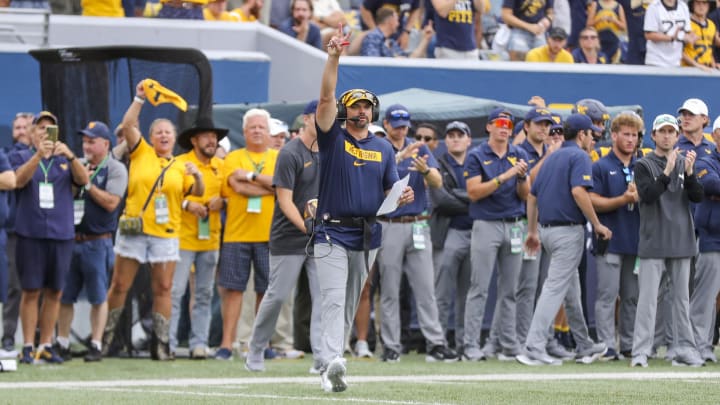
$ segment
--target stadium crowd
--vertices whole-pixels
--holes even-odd
[[[337,62],[351,34],[339,32],[330,39],[319,101],[310,101],[291,128],[262,109],[248,109],[243,118],[244,147],[232,150],[225,130],[204,117],[178,134],[171,121],[157,118],[146,131],[137,124],[141,110],[164,100],[180,106],[184,101],[149,78],[137,84],[135,97],[115,131],[95,120],[74,134],[57,134],[59,118],[50,112],[18,113],[13,123],[13,145],[0,153],[0,216],[3,221],[0,242],[8,253],[0,257],[0,299],[3,303],[3,356],[17,355],[24,364],[61,363],[73,358],[70,343],[74,304],[80,299],[90,302],[90,333],[84,358],[88,363],[119,352],[116,341],[128,332],[121,319],[134,278],[142,276],[152,302],[148,317],[149,353],[154,360],[173,360],[187,340],[189,358],[228,360],[242,354],[247,371],[264,371],[266,358],[305,356],[293,343],[292,331],[277,342],[273,334],[304,319],[314,361],[311,373],[321,374],[325,391],[345,390],[345,353],[396,362],[412,348],[426,354],[427,362],[481,361],[491,357],[533,365],[629,360],[631,366],[646,367],[662,346],[671,364],[697,367],[717,361],[714,349],[718,292],[720,169],[720,117],[710,126],[710,112],[702,99],[687,99],[674,111],[654,118],[648,135],[642,117],[630,110],[611,116],[600,100],[580,99],[566,118],[551,114],[541,97],[531,99],[532,109],[521,119],[500,106],[491,112],[483,129],[455,120],[443,128],[412,121],[412,112],[402,105],[380,106],[378,98],[369,90],[351,89],[334,98]],[[219,297],[223,334],[215,349],[210,346],[213,295]],[[254,322],[241,321],[244,294],[254,288]],[[483,322],[490,289],[497,291],[491,328],[483,335]],[[82,158],[62,142],[63,137],[82,136]],[[586,282],[587,260],[595,260],[597,283]],[[404,333],[412,322],[421,337],[417,345]],[[303,306],[292,308],[295,295],[310,297]],[[409,183],[394,194],[389,190],[403,177]],[[391,208],[375,214],[388,192]],[[594,309],[585,307],[589,290],[596,294]],[[595,333],[587,325],[588,310],[595,313]],[[642,148],[644,136],[650,135],[656,148]],[[20,319],[23,342],[13,341]],[[472,147],[472,136],[488,138]],[[179,320],[187,310],[191,325]]]
[[[351,34],[344,54],[389,57],[416,57],[526,61],[534,62],[649,65],[665,67],[687,66],[709,71],[717,70],[720,59],[720,11],[711,0],[545,0],[267,0],[229,0],[0,0],[0,7],[41,8],[56,13],[111,17],[147,17],[264,23],[323,51],[338,25]]]

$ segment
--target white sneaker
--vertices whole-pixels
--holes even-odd
[[[249,351],[245,361],[245,369],[252,372],[260,372],[265,371],[264,361],[264,357],[263,352],[258,353],[254,353],[251,351]]]
[[[329,363],[324,375],[330,383],[330,390],[327,390],[328,386],[324,383],[323,388],[327,392],[344,392],[347,388],[347,383],[345,378],[346,372],[346,359],[339,357],[337,357]]]
[[[15,350],[8,351],[1,348],[0,349],[0,359],[16,359],[18,356],[18,352],[19,351]]]
[[[321,374],[321,370],[314,365],[309,369],[309,374],[315,375],[319,375]]]
[[[305,354],[305,352],[299,350],[291,349],[292,350],[288,350],[281,353],[281,357],[285,358],[286,359],[297,359],[304,358]]]
[[[362,340],[358,340],[356,343],[355,348],[356,356],[362,358],[372,358],[373,354],[370,350],[367,341]]]

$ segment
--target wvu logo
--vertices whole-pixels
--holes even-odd
[[[487,161],[483,161],[484,166],[485,165],[489,165],[493,163],[493,161],[491,160],[485,160]]]
[[[591,180],[591,176],[589,175],[583,175],[583,180],[589,181]]]
[[[68,164],[64,163],[60,164],[60,166],[63,171],[67,171],[68,169]]]
[[[358,160],[370,161],[375,162],[382,162],[382,153],[378,151],[364,150],[356,147],[346,140],[345,143],[345,152],[354,157]],[[355,166],[359,166],[356,163]]]
[[[698,173],[697,176],[698,178],[702,178],[703,177],[707,174],[708,174],[708,170],[706,169],[704,169]]]
[[[517,163],[517,157],[514,157],[508,156],[507,159],[513,166]]]
[[[312,161],[309,161],[304,163],[304,168],[307,168],[311,166],[312,165]]]

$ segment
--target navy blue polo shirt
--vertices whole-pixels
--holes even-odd
[[[45,176],[39,164],[28,184],[16,190],[17,204],[15,230],[16,234],[29,238],[63,240],[69,240],[74,239],[72,176],[69,163],[65,157],[59,156],[54,156],[49,159],[41,159],[48,171],[47,181],[53,184],[54,207],[50,209],[40,208],[39,195],[39,189],[40,183],[45,181]],[[9,155],[10,165],[16,170],[31,159],[35,152],[34,149],[17,150]]]
[[[526,153],[528,158],[527,162],[528,166],[528,172],[534,168],[547,151],[547,145],[543,144],[542,147],[542,155],[538,154],[534,146],[526,139],[524,142],[519,145]]]
[[[715,149],[711,156],[704,157],[696,161],[695,166],[695,172],[699,181],[703,186],[706,198],[695,206],[694,216],[695,226],[698,232],[699,248],[699,252],[715,252],[720,251],[720,154]]]
[[[609,240],[608,253],[627,255],[637,255],[640,221],[638,204],[634,204],[633,209],[629,210],[627,204],[611,212],[598,213],[598,217],[601,223],[608,227],[612,232],[613,237]],[[627,189],[628,181],[634,173],[636,159],[633,155],[630,165],[626,167],[611,150],[610,153],[593,164],[592,168],[593,176],[593,192],[607,198],[613,198],[624,194]]]
[[[411,203],[398,208],[398,209],[387,215],[387,217],[392,218],[403,216],[415,216],[420,215],[428,208],[428,201],[426,188],[423,175],[419,172],[410,170],[413,159],[409,157],[402,161],[396,166],[399,178],[403,178],[409,174],[410,176],[408,185],[414,190],[414,201]],[[415,156],[423,157],[428,155],[427,164],[428,168],[438,168],[438,163],[434,156],[426,145],[422,145],[418,150]],[[402,148],[406,148],[411,142],[406,138]],[[397,154],[397,149],[388,141],[393,148]]]
[[[320,159],[320,172],[319,197],[317,213],[319,219],[326,214],[333,218],[352,217],[375,217],[377,212],[385,197],[385,191],[389,191],[398,178],[392,146],[385,140],[377,137],[370,132],[365,139],[357,140],[353,137],[335,121],[329,132],[324,132],[316,125]],[[351,250],[363,250],[362,229],[353,227],[320,226],[316,231],[316,243],[326,243],[325,232],[333,242]],[[377,222],[373,227],[371,248],[379,248],[381,241],[381,226]]]
[[[457,180],[457,187],[466,191],[466,181],[464,175],[464,165],[460,164],[446,152],[447,157],[445,160],[451,167],[456,180]],[[452,217],[448,227],[460,230],[472,230],[473,220],[469,215],[465,214],[463,215],[457,215]]]
[[[706,156],[712,156],[713,152],[717,147],[711,142],[710,142],[703,136],[701,143],[697,146],[691,141],[683,135],[680,136],[676,145],[681,151],[685,151],[694,150],[697,156],[696,160]]]
[[[7,198],[9,211],[8,216],[4,224],[5,229],[9,232],[14,232],[16,213],[16,191],[11,191],[7,193]],[[10,154],[16,151],[24,150],[28,150],[29,146],[25,144],[20,142],[15,142],[12,146],[5,148],[6,155],[9,159]]]
[[[579,186],[589,189],[593,188],[592,171],[592,163],[587,153],[581,149],[575,141],[565,141],[560,149],[545,158],[545,161],[531,187],[531,193],[536,196],[539,213],[538,223],[542,224],[571,222],[581,224],[586,222],[582,212],[575,202],[571,192],[572,188]]]
[[[517,194],[517,177],[513,177],[501,184],[497,190],[485,198],[469,203],[469,214],[470,218],[489,221],[521,216],[525,216],[525,203]],[[508,145],[508,152],[501,158],[493,152],[488,143],[484,142],[470,152],[465,161],[465,176],[466,180],[480,175],[483,181],[487,181],[496,177],[508,170],[520,159],[529,161],[524,149],[514,145]]]
[[[84,234],[97,235],[108,233],[113,233],[117,228],[119,212],[122,204],[118,204],[114,211],[109,212],[95,201],[84,189],[81,193],[85,202],[84,209],[84,214],[81,222],[76,227],[76,232]],[[109,156],[105,164],[96,171],[91,180],[92,184],[102,190],[114,195],[122,197],[126,193],[127,187],[127,170],[123,164]]]

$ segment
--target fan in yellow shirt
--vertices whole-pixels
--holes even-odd
[[[547,44],[533,49],[527,53],[525,61],[528,62],[566,63],[575,63],[571,53],[564,49],[567,42],[567,34],[563,28],[555,27],[548,32],[547,39]]]
[[[714,55],[714,46],[717,40],[717,28],[712,20],[707,17],[710,7],[709,1],[705,0],[690,0],[688,4],[691,14],[691,19],[690,29],[698,39],[693,43],[686,43],[683,50],[682,63],[683,66],[693,66],[708,71],[712,71],[716,66]]]
[[[240,21],[240,17],[236,14],[227,11],[227,0],[210,0],[203,11],[204,17],[206,21],[221,21],[236,22]]]
[[[237,16],[240,22],[253,22],[259,20],[261,11],[263,6],[263,0],[245,0],[242,6],[233,10],[231,13]]]
[[[125,17],[125,15],[121,0],[82,0],[81,4],[83,16],[118,17]]]

